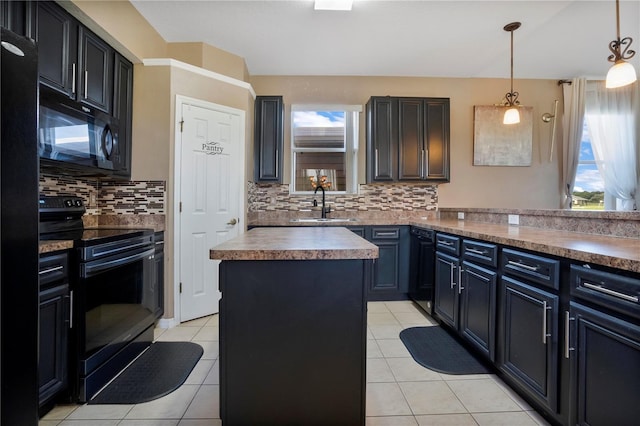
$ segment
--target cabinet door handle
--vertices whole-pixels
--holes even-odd
[[[453,263],[447,262],[446,263],[450,265],[450,289],[453,289],[455,285],[454,280],[454,271],[456,268],[456,267]]]
[[[543,313],[542,334],[542,340],[543,344],[547,345],[547,337],[549,337],[552,335],[547,333],[547,311],[553,309],[547,305],[547,301],[543,301]]]
[[[420,167],[420,178],[424,178],[424,163],[425,153],[424,148],[421,152]]]
[[[75,96],[76,90],[76,63],[73,63],[72,66],[72,94],[74,94]]]
[[[74,293],[72,289],[69,294],[69,328],[72,329],[73,327],[73,304],[74,306],[73,299],[73,295]]]
[[[86,70],[85,69],[84,87],[84,98],[87,99],[88,97],[88,71]]]
[[[576,319],[571,317],[570,318],[570,313],[569,311],[565,311],[565,358],[568,359],[570,358],[570,351],[574,351],[576,349],[570,347],[570,321],[572,321]]]
[[[278,178],[279,174],[279,150],[276,149],[275,152],[275,178]]]
[[[588,282],[584,282],[581,284],[585,287],[593,290],[599,292],[625,300],[637,303],[639,302],[638,296],[629,295],[612,290],[605,287],[602,287],[598,285],[589,283]]]
[[[532,266],[519,262],[517,262],[509,260],[508,263],[510,265],[517,267],[521,267],[531,271],[537,272],[539,268],[538,266]]]
[[[379,157],[378,150],[376,147],[374,155],[374,179],[378,177],[379,175]]]
[[[461,293],[464,288],[462,286],[462,273],[464,272],[462,266],[459,266],[458,269],[458,294],[462,294]]]
[[[429,173],[427,157],[428,157],[428,150],[422,150],[421,172],[421,178],[427,179]]]

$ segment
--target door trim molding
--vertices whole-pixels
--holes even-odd
[[[245,208],[245,201],[244,188],[246,161],[245,155],[246,135],[246,113],[242,110],[203,100],[176,94],[174,125],[175,129],[173,187],[173,228],[174,232],[173,239],[173,272],[174,314],[171,325],[179,325],[181,316],[179,285],[180,281],[180,264],[181,254],[180,250],[181,232],[181,226],[179,204],[181,197],[181,148],[182,134],[181,130],[182,110],[185,105],[190,105],[205,109],[237,115],[240,120],[238,156],[240,163],[240,184],[243,189],[243,194],[239,198],[239,214],[244,216]],[[239,234],[244,233],[244,225],[239,228]]]

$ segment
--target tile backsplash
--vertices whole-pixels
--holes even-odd
[[[378,211],[403,211],[436,211],[438,206],[438,191],[436,185],[428,185],[404,184],[371,184],[359,185],[359,194],[339,194],[333,195],[327,194],[326,199],[327,205],[334,211],[350,211],[355,212]],[[247,185],[248,195],[248,212],[295,211],[307,211],[312,208],[314,198],[320,203],[322,194],[290,195],[288,184],[259,184],[249,181]]]
[[[40,194],[51,196],[58,195],[73,195],[83,197],[88,215],[113,215],[136,214],[164,214],[165,194],[166,183],[162,181],[139,181],[135,182],[103,181],[97,179],[52,175],[40,172]]]

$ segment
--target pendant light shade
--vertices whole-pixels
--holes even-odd
[[[616,0],[616,18],[617,38],[609,43],[609,48],[612,53],[608,58],[608,61],[615,63],[608,71],[605,84],[606,88],[612,88],[623,87],[636,81],[637,77],[633,65],[625,61],[635,56],[635,51],[630,49],[630,46],[633,41],[631,37],[620,38],[619,0]]]
[[[621,61],[613,65],[609,70],[606,77],[606,88],[613,88],[622,87],[632,83],[637,80],[635,69],[631,63],[625,61]]]
[[[506,110],[504,115],[503,124],[516,124],[520,122],[520,116],[519,112],[518,107],[514,107]]]
[[[503,120],[503,124],[516,124],[520,122],[520,115],[518,109],[519,102],[518,99],[519,93],[513,90],[513,31],[517,30],[521,26],[521,22],[513,22],[506,25],[503,29],[511,33],[511,58],[510,67],[511,75],[510,79],[511,83],[511,90],[505,96],[505,104],[508,108],[505,112]]]

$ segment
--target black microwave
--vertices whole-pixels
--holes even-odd
[[[76,101],[41,84],[40,89],[38,136],[38,150],[42,167],[52,168],[66,174],[101,177],[126,173],[125,155],[124,150],[119,142],[119,124],[116,118],[99,110]]]

